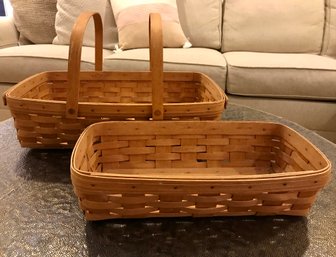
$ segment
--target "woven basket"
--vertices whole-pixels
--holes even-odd
[[[326,184],[330,177],[331,164],[325,156],[314,146],[299,134],[288,127],[279,124],[262,122],[194,121],[149,121],[119,122],[111,121],[91,125],[82,134],[73,150],[71,161],[71,178],[75,193],[78,197],[80,206],[87,220],[98,220],[118,218],[135,218],[195,216],[280,215],[306,215],[313,203],[319,190]]]
[[[191,72],[163,72],[163,54],[161,20],[158,14],[151,16],[150,25],[150,71],[136,72],[102,72],[102,22],[98,13],[83,13],[77,20],[72,32],[69,53],[68,72],[46,72],[35,75],[24,80],[6,92],[4,96],[4,101],[9,107],[14,118],[19,141],[23,147],[38,148],[46,148],[73,147],[83,129],[93,123],[106,120],[147,120],[152,117],[161,119],[164,113],[166,119],[219,119],[226,101],[226,96],[216,83],[204,74]],[[92,16],[95,20],[95,72],[80,72],[81,51],[83,36],[87,24]]]

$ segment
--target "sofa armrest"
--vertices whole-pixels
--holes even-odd
[[[0,48],[11,47],[9,46],[14,46],[18,45],[18,32],[15,27],[13,17],[11,16],[7,16],[3,17],[0,17],[0,32],[1,30],[0,37]]]

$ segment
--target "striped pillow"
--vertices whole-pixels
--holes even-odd
[[[144,48],[149,46],[148,24],[149,14],[152,13],[160,13],[161,15],[163,32],[163,43],[164,47],[189,47],[191,46],[184,34],[180,24],[176,3],[176,0],[110,0],[112,5],[113,12],[118,30],[119,44],[119,48],[123,49]]]

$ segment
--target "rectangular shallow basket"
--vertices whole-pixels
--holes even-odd
[[[152,14],[150,18],[150,71],[136,72],[102,72],[102,22],[98,13],[83,13],[77,20],[72,32],[69,53],[68,71],[60,72],[46,72],[35,75],[24,80],[5,93],[4,101],[9,107],[14,118],[19,141],[23,147],[46,148],[73,147],[83,129],[93,123],[106,120],[136,120],[161,119],[164,113],[166,119],[218,119],[223,111],[226,98],[225,94],[214,81],[202,73],[186,72],[163,72],[163,55],[161,22],[159,14]],[[84,31],[92,15],[95,22],[95,72],[80,72],[81,49]]]
[[[82,134],[73,150],[71,161],[71,177],[74,190],[87,220],[97,220],[117,218],[135,218],[195,216],[280,215],[306,215],[313,203],[319,190],[326,184],[330,177],[331,164],[325,156],[314,146],[299,134],[288,127],[279,124],[263,122],[195,121],[143,121],[119,122],[111,121],[91,125]]]

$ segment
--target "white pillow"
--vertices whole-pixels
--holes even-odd
[[[70,38],[73,26],[76,20],[81,13],[87,11],[91,11],[100,13],[103,22],[104,44],[104,48],[113,49],[117,40],[116,31],[113,31],[113,27],[114,21],[112,10],[109,0],[57,0],[57,11],[55,20],[55,24],[56,36],[53,41],[53,45],[54,44],[68,45],[70,42]],[[93,20],[91,20],[88,25],[84,36],[83,45],[86,46],[94,46],[94,29]]]
[[[149,46],[148,23],[149,13],[161,13],[163,36],[163,43],[164,47],[190,47],[191,45],[185,36],[181,27],[178,15],[176,0],[110,0],[112,5],[113,14],[118,28],[119,47],[122,49],[141,48],[145,48]]]

